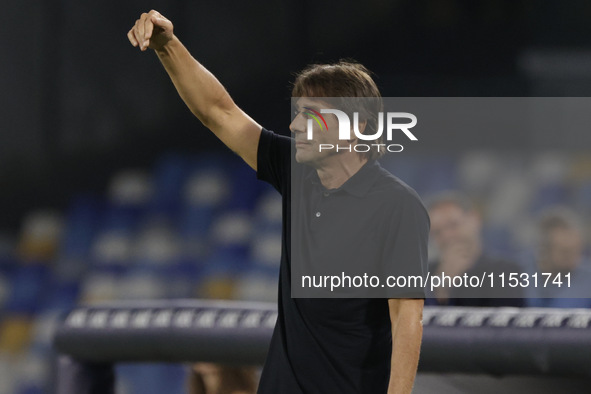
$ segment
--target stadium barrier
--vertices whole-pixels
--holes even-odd
[[[64,316],[54,335],[54,344],[59,354],[57,366],[57,394],[113,393],[115,380],[113,365],[120,362],[184,362],[205,361],[225,363],[262,365],[277,316],[276,304],[245,302],[198,300],[167,300],[77,307]],[[484,374],[496,376],[527,375],[591,378],[591,311],[581,309],[484,308],[424,307],[424,332],[419,372]]]

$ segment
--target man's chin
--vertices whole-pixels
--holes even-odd
[[[301,152],[296,152],[295,157],[295,161],[299,164],[305,164],[309,162],[310,160],[310,158],[305,154],[299,153]]]
[[[331,156],[331,154],[319,154],[315,152],[307,150],[303,150],[301,151],[296,151],[295,155],[295,159],[296,163],[301,164],[307,165],[318,169],[320,165],[326,161],[326,158]]]

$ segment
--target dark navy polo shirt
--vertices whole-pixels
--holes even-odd
[[[389,380],[392,344],[390,318],[387,298],[292,298],[292,257],[305,261],[334,258],[323,255],[338,245],[344,254],[367,252],[386,265],[409,259],[417,262],[411,265],[420,273],[427,270],[427,246],[429,223],[427,212],[414,190],[373,162],[367,163],[341,187],[335,190],[326,190],[320,183],[314,169],[306,166],[292,164],[292,139],[263,129],[258,146],[257,177],[271,184],[283,195],[282,252],[278,301],[278,317],[258,389],[259,394],[313,394],[340,393],[345,394],[386,393]],[[342,237],[331,238],[330,231],[339,215],[345,218],[340,227],[347,228],[353,222],[368,235],[358,242],[358,236],[343,241]],[[351,216],[338,212],[359,197],[371,199],[374,194],[379,195],[380,207],[371,204]],[[366,243],[375,236],[388,237],[385,245]],[[292,250],[292,239],[297,239],[298,250]],[[301,238],[292,236],[292,230],[303,233]],[[390,195],[389,199],[382,198],[384,193]]]

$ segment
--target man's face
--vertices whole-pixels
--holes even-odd
[[[576,268],[579,264],[582,258],[583,248],[583,242],[581,234],[577,230],[570,228],[554,228],[548,235],[546,245],[542,245],[542,258],[546,261],[548,269],[551,269],[557,272],[567,272]]]
[[[479,240],[480,234],[480,221],[476,212],[467,212],[453,202],[444,202],[436,205],[432,208],[429,213],[431,221],[431,237],[439,250],[444,250],[452,246],[459,245],[470,245]]]
[[[311,116],[306,114],[311,112],[305,108],[309,108],[320,113],[320,109],[332,108],[329,104],[321,100],[302,97],[297,100],[295,107],[295,116],[290,125],[290,130],[294,135],[296,151],[295,157],[297,162],[317,167],[330,158],[338,154],[335,149],[326,149],[320,150],[321,144],[330,144],[336,147],[340,142],[340,146],[348,146],[349,142],[338,139],[338,120],[334,114],[322,114],[327,126],[321,121],[323,128]],[[312,126],[313,134],[312,139],[308,139],[307,131],[308,119],[312,119]]]

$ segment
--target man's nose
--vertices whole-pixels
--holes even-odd
[[[292,133],[300,133],[305,131],[305,121],[304,116],[300,113],[293,119],[289,127]]]
[[[436,244],[440,247],[444,247],[453,241],[455,237],[454,232],[452,229],[444,227],[438,230],[435,238],[436,242]]]

